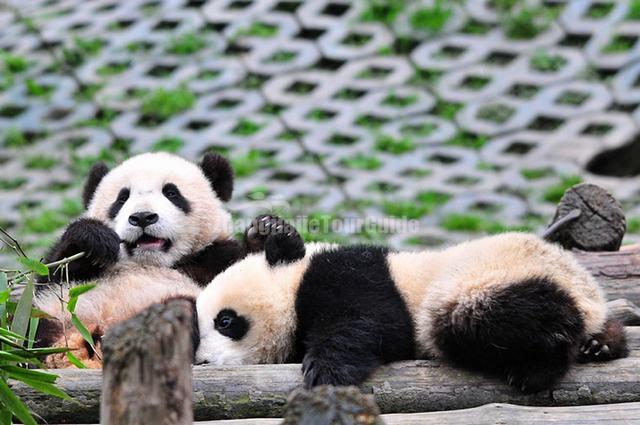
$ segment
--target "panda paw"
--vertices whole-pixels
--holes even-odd
[[[603,332],[591,336],[584,341],[579,348],[577,358],[578,362],[598,362],[611,360],[628,356],[628,350],[625,331],[622,323],[612,320],[608,320],[605,324]]]
[[[64,246],[60,256],[68,257],[80,252],[85,252],[85,261],[94,266],[102,268],[117,262],[119,254],[120,238],[114,231],[103,223],[94,219],[83,218],[71,223],[61,238],[60,243]]]
[[[244,238],[246,247],[248,252],[259,252],[263,251],[268,237],[272,235],[283,234],[289,237],[299,237],[297,230],[291,225],[281,218],[276,216],[265,214],[254,218],[251,223],[244,232]]]

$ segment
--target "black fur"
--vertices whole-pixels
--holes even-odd
[[[276,231],[276,233],[268,236],[265,241],[264,248],[267,261],[270,266],[275,266],[279,264],[285,264],[297,261],[305,256],[305,248],[304,243],[300,237],[291,233],[284,233]]]
[[[224,239],[215,241],[199,252],[184,257],[173,267],[188,276],[201,286],[205,286],[218,274],[227,268],[236,261],[244,257],[244,250],[242,246],[238,241],[231,239]]]
[[[92,199],[97,187],[104,177],[109,173],[109,169],[104,162],[98,162],[91,167],[87,180],[84,187],[82,196],[83,202],[85,209],[87,208]]]
[[[296,340],[297,355],[295,360],[303,362],[304,383],[307,388],[322,384],[339,385],[357,385],[366,379],[378,366],[389,362],[415,358],[414,330],[411,316],[390,274],[386,259],[388,251],[383,247],[353,246],[320,253],[313,256],[305,273],[298,291],[295,305],[298,321]]]
[[[51,318],[52,319],[43,318],[38,321],[38,326],[35,337],[34,346],[36,348],[43,348],[50,347],[63,336],[63,328],[62,324],[59,320]]]
[[[163,186],[162,191],[165,197],[186,214],[187,214],[191,211],[191,207],[189,202],[182,194],[176,185],[172,183],[168,183]]]
[[[108,217],[112,220],[117,216],[120,210],[125,203],[128,199],[130,195],[130,189],[126,188],[122,188],[119,192],[117,197],[114,201],[109,208],[108,213]]]
[[[69,263],[69,280],[84,281],[98,277],[110,266],[118,261],[120,238],[113,230],[98,220],[86,218],[82,218],[71,223],[46,257],[46,262],[53,262],[84,251],[86,256]],[[65,277],[60,269],[56,274],[55,269],[51,269],[49,279],[54,282],[61,282]]]
[[[249,329],[250,325],[248,320],[243,316],[238,315],[236,311],[232,309],[222,309],[214,320],[214,328],[221,334],[235,341],[239,341],[245,336]]]
[[[580,347],[577,360],[582,363],[591,361],[596,362],[607,361],[620,358],[627,357],[629,353],[624,325],[620,322],[615,320],[607,320],[603,332],[599,333],[588,338]]]
[[[533,392],[548,388],[566,373],[576,353],[576,347],[584,336],[584,324],[581,314],[571,296],[552,282],[543,278],[534,278],[498,289],[474,305],[452,303],[446,312],[435,318],[433,325],[433,335],[436,345],[443,353],[445,358],[459,365],[504,376],[508,383],[526,392]]]
[[[232,166],[227,159],[220,155],[215,153],[206,153],[200,165],[202,170],[209,181],[213,189],[221,200],[225,202],[229,201],[232,197],[234,176]]]

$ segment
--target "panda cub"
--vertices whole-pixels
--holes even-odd
[[[607,360],[626,356],[625,332],[619,323],[607,320],[603,294],[592,276],[575,261],[571,254],[532,235],[517,233],[508,233],[468,242],[441,251],[395,252],[376,246],[338,246],[322,244],[304,244],[296,233],[271,235],[266,240],[264,253],[250,255],[218,275],[196,300],[200,339],[195,363],[240,364],[301,362],[306,387],[324,384],[339,385],[359,385],[380,365],[394,361],[423,358],[438,358],[460,366],[503,377],[510,384],[525,392],[538,391],[549,387],[562,377],[574,361]]]
[[[207,154],[198,165],[177,156],[165,153],[149,153],[132,157],[110,171],[102,162],[93,166],[84,188],[83,199],[87,211],[83,217],[71,223],[45,259],[52,262],[83,251],[85,256],[69,264],[68,273],[71,286],[84,282],[96,282],[98,287],[80,297],[75,311],[97,342],[109,326],[128,318],[150,305],[171,297],[182,296],[195,297],[212,278],[250,251],[260,250],[264,236],[255,232],[243,244],[233,239],[231,217],[222,203],[230,199],[233,188],[233,172],[228,160],[216,154]],[[42,283],[38,287],[34,305],[53,317],[40,323],[36,341],[38,346],[69,346],[74,354],[89,366],[100,367],[102,362],[71,324],[69,314],[61,310],[60,300],[68,296],[69,287]],[[70,367],[66,354],[49,356],[45,361],[49,367]],[[62,271],[52,269],[48,280],[57,283],[67,281]]]

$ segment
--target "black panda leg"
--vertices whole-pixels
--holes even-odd
[[[451,304],[445,312],[435,318],[432,335],[434,342],[446,358],[457,364],[478,370],[504,376],[507,382],[525,392],[537,391],[550,387],[567,372],[584,332],[584,324],[579,311],[569,295],[552,282],[542,279],[531,279],[498,289],[490,289],[483,293],[470,295]]]

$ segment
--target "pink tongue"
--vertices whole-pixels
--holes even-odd
[[[152,240],[148,240],[143,242],[138,242],[137,245],[139,247],[149,249],[153,249],[160,248],[164,245],[164,241],[161,239],[156,239]]]

